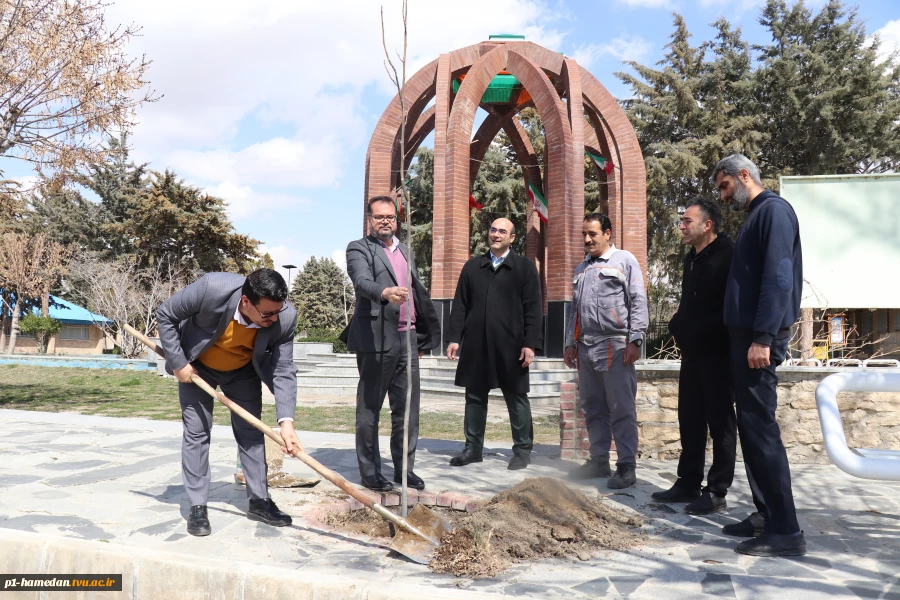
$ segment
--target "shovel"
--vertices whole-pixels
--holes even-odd
[[[329,469],[307,454],[301,445],[300,449],[295,449],[291,455],[303,462],[317,473],[386,520],[397,526],[397,531],[390,545],[391,549],[421,564],[427,564],[436,548],[440,547],[443,534],[452,530],[448,522],[432,510],[418,503],[405,519],[391,512],[378,502],[380,497],[366,493],[352,485],[339,474]],[[244,420],[283,447],[287,447],[278,433],[221,393],[218,392],[197,375],[192,375],[191,381]],[[129,325],[124,325],[124,330],[165,359],[165,354],[161,347]]]

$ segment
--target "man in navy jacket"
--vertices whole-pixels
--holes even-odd
[[[743,155],[735,154],[721,160],[714,169],[712,179],[723,201],[734,211],[748,211],[737,238],[725,295],[724,321],[729,330],[731,350],[731,367],[737,411],[737,424],[748,478],[757,512],[741,522],[725,526],[723,533],[751,538],[740,543],[736,549],[740,553],[761,556],[790,556],[806,554],[806,543],[796,517],[789,466],[776,417],[777,399],[777,367],[786,357],[791,325],[798,319],[802,286],[802,263],[798,219],[792,208],[784,199],[763,187],[757,166]]]

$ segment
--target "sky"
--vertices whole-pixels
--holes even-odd
[[[118,0],[109,5],[107,22],[141,25],[142,35],[131,40],[129,51],[152,60],[148,77],[161,99],[138,110],[138,125],[130,138],[132,158],[157,170],[171,169],[189,183],[226,200],[236,230],[260,240],[278,267],[285,264],[303,265],[311,256],[334,258],[341,265],[347,243],[361,236],[360,208],[363,201],[364,161],[369,136],[395,91],[384,69],[379,10],[382,4],[372,0],[253,0]],[[710,24],[722,15],[742,30],[750,43],[767,42],[757,20],[761,3],[751,0],[474,0],[409,0],[408,76],[440,54],[487,39],[492,33],[514,33],[571,57],[590,70],[617,98],[628,97],[628,90],[614,75],[629,59],[650,65],[661,59],[672,28],[672,12],[683,15],[696,45],[713,36]],[[900,43],[900,4],[894,0],[862,0],[858,10],[869,34],[877,32],[887,48]],[[387,41],[391,49],[402,50],[400,0],[383,0]],[[28,166],[3,160],[0,166],[8,177],[28,178]],[[825,2],[813,0],[806,4],[817,11]]]

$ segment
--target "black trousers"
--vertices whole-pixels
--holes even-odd
[[[770,353],[770,365],[761,369],[752,369],[748,366],[747,354],[752,342],[752,331],[731,329],[731,361],[737,411],[737,425],[750,487],[757,510],[766,520],[766,530],[771,533],[780,534],[797,533],[799,529],[793,497],[789,464],[775,415],[777,406],[777,381],[776,366],[785,360],[788,344],[788,339],[773,340]]]
[[[379,416],[386,395],[388,396],[391,415],[390,451],[396,474],[402,472],[403,442],[403,425],[407,386],[407,352],[405,346],[405,333],[395,333],[398,337],[389,351],[357,353],[357,362],[360,379],[358,386],[356,412],[356,449],[360,473],[363,478],[370,479],[381,472],[381,460],[378,437]],[[419,363],[415,332],[413,332],[412,373],[412,387],[408,439],[408,471],[412,471],[419,430],[420,386]]]
[[[514,453],[527,456],[531,453],[533,446],[533,425],[529,399],[526,393],[521,393],[506,389],[501,389],[509,411]],[[479,454],[483,452],[484,441],[488,409],[489,389],[478,389],[467,387],[464,423],[464,431],[466,442],[465,447]]]
[[[692,491],[700,489],[703,481],[707,440],[707,432],[713,441],[713,458],[707,477],[707,487],[711,493],[724,498],[733,481],[735,469],[737,435],[733,393],[728,355],[724,354],[695,358],[683,358],[679,378],[679,397],[678,412],[682,451],[678,466],[678,487]]]

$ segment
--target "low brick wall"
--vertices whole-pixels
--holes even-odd
[[[824,464],[830,462],[825,452],[815,399],[815,389],[823,378],[833,373],[856,370],[852,368],[825,369],[802,367],[780,367],[779,376],[777,418],[781,426],[782,435],[791,463]],[[677,459],[681,452],[677,413],[679,368],[677,364],[637,365],[638,387],[636,400],[639,431],[639,458]],[[880,393],[842,393],[837,397],[849,447],[900,450],[900,394]],[[562,383],[560,399],[560,441],[562,458],[580,460],[588,458],[589,443],[576,382]],[[741,457],[740,445],[737,454]]]

